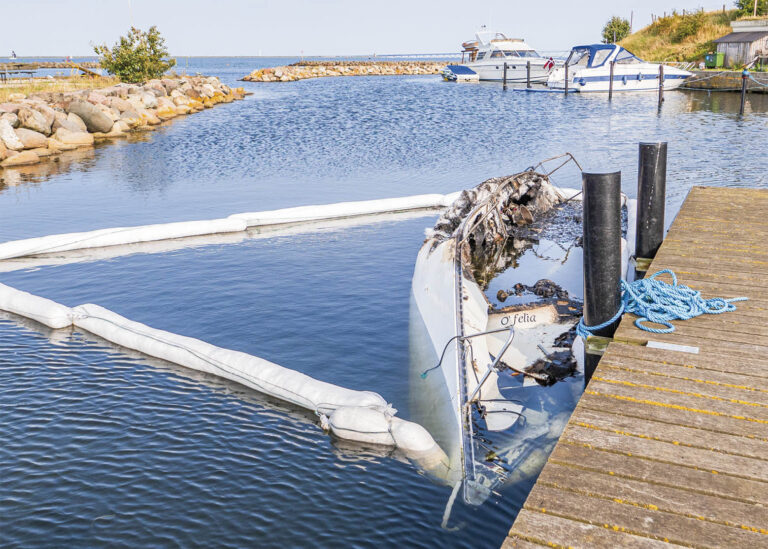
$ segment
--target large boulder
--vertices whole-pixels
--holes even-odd
[[[7,156],[8,150],[2,140],[0,140],[0,161],[4,160]]]
[[[139,94],[145,108],[149,109],[156,108],[158,105],[157,97],[151,93],[146,92]]]
[[[23,107],[23,105],[18,103],[8,102],[0,103],[0,112],[17,113],[19,109]]]
[[[110,97],[107,103],[110,107],[117,109],[118,111],[122,113],[126,111],[131,110],[133,107],[130,102],[122,98],[118,97]]]
[[[44,117],[46,124],[50,129],[55,118],[56,111],[52,108],[46,104],[42,103],[37,103],[30,106]]]
[[[113,120],[94,105],[88,102],[79,100],[75,100],[70,103],[67,109],[68,113],[73,113],[82,119],[86,126],[89,132],[109,132],[113,124]]]
[[[103,94],[96,91],[91,91],[87,98],[88,102],[95,104],[108,104],[108,100],[107,96]]]
[[[6,148],[13,151],[19,151],[24,148],[23,144],[16,134],[10,123],[4,119],[0,119],[0,140],[2,140]]]
[[[87,127],[85,123],[81,117],[74,113],[68,113],[67,120],[73,124],[77,127],[78,131],[84,132],[88,131]]]
[[[44,115],[38,111],[30,108],[22,107],[17,114],[21,126],[50,136],[51,130],[51,126],[53,119],[52,117],[49,124],[48,121]]]
[[[59,128],[55,134],[55,139],[59,142],[65,145],[92,145],[94,141],[94,136],[86,132],[73,132],[63,128]],[[111,121],[108,130],[111,130],[112,125]]]
[[[3,168],[33,164],[38,163],[40,160],[39,156],[33,151],[27,150],[7,158],[0,163]]]
[[[68,115],[61,112],[57,112],[55,116],[54,121],[52,125],[52,131],[54,134],[56,130],[61,127],[71,131],[80,131],[79,127],[68,119]]]
[[[6,112],[1,114],[0,115],[0,119],[5,119],[10,123],[13,128],[19,128],[20,124],[18,117],[15,113]]]
[[[25,149],[33,149],[47,146],[47,138],[44,134],[25,128],[19,128],[14,131],[22,143]]]

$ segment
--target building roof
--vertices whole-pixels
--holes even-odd
[[[716,43],[747,43],[756,41],[768,36],[768,31],[762,31],[760,32],[733,32],[713,41]]]

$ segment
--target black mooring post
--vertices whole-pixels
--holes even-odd
[[[621,275],[621,172],[599,174],[583,172],[583,247],[584,281],[584,321],[587,327],[599,325],[609,320],[618,312],[621,301],[620,279]],[[585,353],[585,382],[589,381],[599,361],[599,356]],[[594,335],[612,337],[618,324],[617,320],[610,325],[594,332]]]
[[[659,95],[658,102],[660,108],[664,100],[664,65],[660,63],[659,68]]]
[[[568,65],[567,60],[564,67],[565,71],[564,90],[564,92],[567,96],[568,92]]]
[[[526,82],[526,86],[527,88],[531,88],[531,62],[527,60],[526,71],[527,77]]]
[[[503,90],[506,91],[507,89],[507,70],[508,66],[506,62],[505,62],[503,66]]]
[[[743,116],[745,108],[745,104],[747,91],[747,87],[749,75],[749,71],[745,68],[742,73],[742,80],[741,99],[739,115]]]
[[[665,193],[666,181],[667,149],[667,142],[639,143],[639,150],[637,202],[637,214],[635,252],[635,257],[652,259],[656,254],[664,238]]]
[[[611,61],[609,66],[610,70],[609,79],[609,91],[608,98],[610,102],[612,100],[614,81],[614,73],[615,61]]]

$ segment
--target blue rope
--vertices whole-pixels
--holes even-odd
[[[704,314],[719,314],[735,310],[733,302],[744,301],[749,298],[743,297],[726,299],[722,298],[703,299],[700,292],[678,283],[676,275],[670,269],[664,269],[653,274],[652,276],[629,283],[621,281],[622,295],[620,307],[616,315],[604,323],[594,326],[586,326],[583,317],[577,326],[577,335],[584,338],[596,331],[613,324],[625,312],[637,315],[635,326],[642,330],[654,333],[669,333],[675,331],[673,320],[686,320]],[[665,272],[672,276],[672,285],[656,278]],[[645,325],[645,321],[665,326],[663,328],[656,328]]]

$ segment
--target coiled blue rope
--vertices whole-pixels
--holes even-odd
[[[592,333],[610,325],[620,318],[623,313],[632,313],[640,317],[635,320],[635,325],[642,330],[654,333],[669,333],[675,331],[672,320],[686,320],[704,314],[719,314],[735,310],[733,302],[746,301],[747,297],[703,299],[699,291],[678,283],[675,273],[667,268],[653,274],[652,276],[629,283],[621,280],[622,296],[620,308],[616,315],[604,323],[594,326],[586,326],[583,316],[576,328],[578,336],[585,338]],[[656,278],[664,273],[672,275],[672,285]],[[645,321],[665,326],[664,328],[656,328],[645,325]]]

